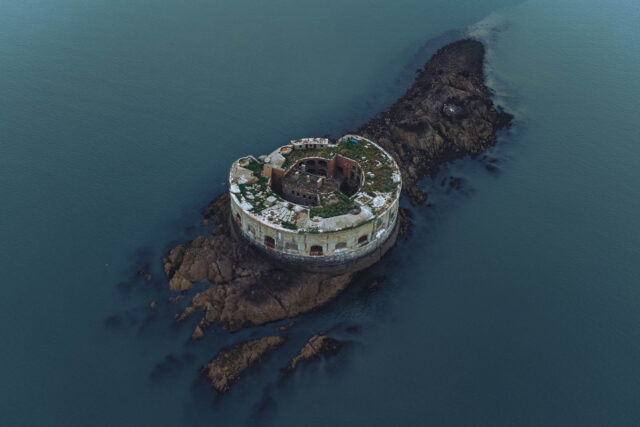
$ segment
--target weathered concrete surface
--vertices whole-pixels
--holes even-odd
[[[229,180],[231,211],[235,229],[248,241],[269,256],[315,272],[325,272],[327,266],[331,270],[342,267],[346,270],[355,271],[350,266],[385,245],[396,226],[401,190],[401,174],[396,161],[375,142],[358,135],[345,135],[334,144],[315,149],[312,153],[295,149],[296,143],[278,148],[267,157],[269,163],[261,163],[253,158],[244,157],[234,162],[230,169]],[[315,214],[313,209],[328,209],[339,201],[333,194],[340,186],[342,179],[355,189],[349,208],[340,215],[325,217]],[[284,197],[277,188],[284,185],[298,186],[297,190],[318,201],[319,205],[314,207],[307,206],[309,201],[294,206],[290,197]],[[289,150],[291,156],[298,152],[300,157],[292,159],[288,166],[282,168],[273,161],[278,155],[284,164],[285,158],[277,154],[282,150]],[[250,166],[262,170],[262,176],[271,178],[270,185],[252,175],[247,178]],[[306,167],[312,162],[309,171],[323,170],[324,177],[307,173]],[[301,170],[294,169],[299,161],[304,161],[305,168]],[[322,166],[316,165],[316,161],[324,162]],[[356,145],[346,141],[357,141]],[[257,212],[256,206],[263,206]]]
[[[484,48],[479,41],[463,40],[444,46],[427,64],[407,93],[388,110],[370,121],[357,132],[375,141],[397,159],[403,178],[403,190],[413,203],[425,202],[427,195],[416,185],[422,177],[435,174],[443,163],[468,155],[475,156],[496,143],[496,130],[509,126],[511,116],[495,108],[488,89],[484,84],[482,71]],[[298,272],[276,265],[248,245],[233,238],[229,224],[229,194],[223,194],[212,201],[204,213],[205,221],[209,222],[214,216],[218,225],[210,236],[203,236],[172,249],[163,260],[165,272],[170,279],[169,286],[174,291],[188,290],[194,282],[209,280],[213,285],[194,297],[190,306],[175,318],[181,320],[197,312],[203,315],[192,336],[195,339],[202,337],[206,328],[217,321],[232,331],[247,326],[262,324],[307,312],[329,302],[348,286],[353,276],[348,273],[337,275]],[[408,233],[410,216],[402,208],[399,212],[400,233]]]
[[[238,344],[231,349],[223,350],[210,362],[202,367],[202,372],[210,381],[214,389],[220,394],[227,392],[232,384],[236,382],[247,369],[259,362],[267,355],[284,343],[285,338],[278,336],[269,336],[257,340],[249,341]]]
[[[313,273],[323,273],[333,275],[338,275],[346,273],[354,273],[366,269],[379,261],[395,244],[402,225],[402,229],[405,230],[407,225],[403,222],[406,217],[406,213],[399,210],[398,218],[396,219],[395,226],[386,234],[385,238],[378,241],[366,248],[359,257],[351,260],[345,259],[338,261],[325,261],[324,257],[309,257],[305,260],[295,257],[291,257],[286,254],[267,249],[263,246],[255,245],[253,241],[243,234],[234,221],[230,219],[231,230],[236,238],[243,239],[269,260],[269,262],[279,266],[285,270],[295,270]],[[357,232],[357,230],[348,230],[353,231]]]

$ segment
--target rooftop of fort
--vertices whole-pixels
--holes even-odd
[[[305,138],[292,141],[269,154],[258,157],[248,156],[236,160],[232,165],[229,176],[230,193],[245,213],[270,226],[290,231],[307,232],[331,232],[356,227],[374,218],[388,209],[399,196],[401,189],[401,176],[398,166],[392,157],[374,142],[356,135],[347,135],[334,142],[324,138]]]

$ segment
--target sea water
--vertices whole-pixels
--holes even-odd
[[[640,421],[640,149],[640,4],[629,0],[497,1],[302,1],[0,0],[0,269],[4,293],[0,301],[0,425],[22,425],[383,425],[638,425]],[[414,72],[437,47],[467,33],[487,43],[487,78],[496,100],[515,115],[515,126],[488,155],[499,171],[486,170],[487,159],[463,160],[423,183],[430,196],[427,206],[414,207],[414,232],[333,304],[297,319],[286,346],[250,372],[224,397],[217,399],[197,371],[223,347],[245,339],[276,333],[274,324],[230,334],[214,327],[201,342],[187,341],[197,318],[176,327],[172,317],[202,285],[177,304],[171,303],[159,259],[171,246],[211,229],[199,227],[199,210],[223,190],[229,163],[246,153],[261,154],[296,137],[345,134],[388,106],[409,87]],[[279,371],[313,333],[325,331],[347,343],[341,354],[282,378]],[[135,279],[135,271],[149,262],[152,280]]]

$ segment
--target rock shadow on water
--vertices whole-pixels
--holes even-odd
[[[331,378],[337,378],[346,374],[349,370],[351,361],[348,354],[350,350],[361,345],[355,341],[331,339],[340,345],[332,348],[324,354],[319,354],[315,357],[300,362],[293,370],[286,368],[281,369],[277,382],[267,385],[263,388],[261,397],[253,406],[248,420],[246,424],[251,426],[258,425],[270,426],[274,425],[275,417],[280,407],[277,401],[289,399],[286,397],[296,392],[298,382],[311,383],[315,382],[309,378],[319,375]]]
[[[258,425],[263,426],[270,426],[274,425],[275,419],[279,406],[273,395],[274,393],[273,386],[266,386],[263,390],[262,397],[252,408],[246,424],[248,426],[254,426]]]
[[[466,178],[454,176],[444,176],[440,181],[440,187],[444,190],[446,194],[457,193],[464,195],[468,195],[472,191],[468,185],[468,181]]]
[[[169,379],[180,374],[182,372],[187,368],[191,369],[195,363],[196,357],[194,353],[190,352],[186,352],[178,355],[171,354],[165,355],[165,358],[154,366],[149,375],[149,379],[154,382]]]

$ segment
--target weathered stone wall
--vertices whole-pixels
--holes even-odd
[[[397,221],[398,201],[372,220],[352,228],[333,232],[313,233],[294,230],[288,230],[261,222],[249,213],[241,209],[234,194],[230,196],[232,216],[241,234],[259,248],[268,251],[289,261],[296,261],[322,263],[343,263],[366,255],[374,251],[385,242],[395,227]],[[311,256],[313,248],[317,255],[319,247],[323,256]]]

